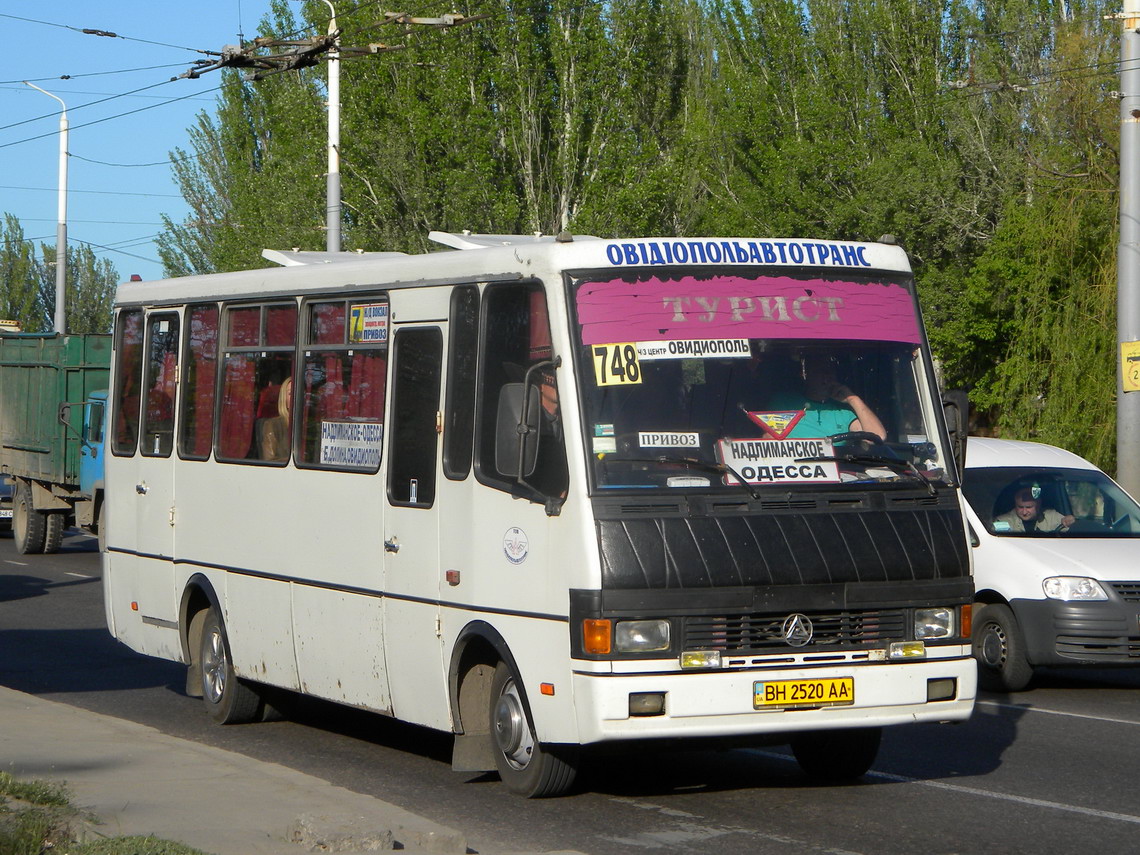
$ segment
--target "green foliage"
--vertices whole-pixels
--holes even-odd
[[[56,284],[55,279],[56,247],[41,243],[38,255],[33,242],[25,240],[19,223],[11,214],[6,214],[0,228],[0,314],[4,319],[18,321],[25,332],[52,331],[54,324]],[[105,259],[98,259],[89,246],[68,244],[67,255],[65,309],[68,331],[74,333],[110,332],[111,310],[118,274],[113,264]]]
[[[894,233],[914,259],[930,338],[949,386],[969,388],[983,426],[1012,437],[1051,439],[1110,466],[1114,363],[1112,262],[1116,231],[1114,62],[1120,24],[1101,20],[1115,9],[1105,2],[924,0],[650,0],[473,0],[455,11],[489,18],[449,30],[379,24],[374,3],[338,3],[344,45],[379,43],[404,50],[341,61],[343,244],[346,249],[426,251],[429,229],[522,233],[568,229],[602,236],[716,234],[869,239]],[[168,223],[159,250],[172,275],[261,267],[261,248],[324,248],[325,67],[320,65],[252,83],[227,73],[215,112],[201,115],[191,133],[192,152],[176,152],[176,175],[193,213],[184,223]],[[277,0],[261,35],[325,32],[326,4],[308,1],[296,20],[284,0]]]

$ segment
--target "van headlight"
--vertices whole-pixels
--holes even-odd
[[[670,646],[670,622],[665,619],[656,619],[652,620],[640,620],[618,621],[615,630],[615,650],[620,653],[632,653],[667,650]]]
[[[953,636],[955,628],[954,612],[952,608],[940,607],[935,608],[919,608],[914,611],[914,637],[918,640],[945,638]]]
[[[1107,594],[1096,579],[1085,577],[1058,576],[1045,578],[1042,583],[1046,597],[1065,601],[1099,601],[1108,599]]]

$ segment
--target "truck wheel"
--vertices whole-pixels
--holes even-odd
[[[199,654],[201,667],[203,697],[210,716],[219,724],[234,724],[251,722],[261,717],[261,702],[257,693],[234,673],[230,651],[222,620],[216,609],[210,607],[203,628]]]
[[[791,743],[793,753],[800,766],[809,777],[820,781],[837,782],[851,781],[864,775],[870,768],[877,756],[881,740],[882,729],[877,727],[807,732],[793,736]]]
[[[978,676],[980,685],[987,690],[1006,693],[1020,691],[1028,685],[1032,677],[1033,669],[1026,656],[1026,647],[1023,635],[1012,611],[1007,605],[999,604],[975,605],[973,627],[973,653],[978,662]]]
[[[30,489],[25,482],[19,482],[13,502],[13,532],[17,551],[22,554],[38,554],[43,552],[46,530],[45,516],[34,509]]]
[[[62,542],[66,518],[66,514],[58,512],[43,514],[45,521],[45,532],[43,552],[47,554],[53,554],[57,552]]]
[[[575,747],[541,745],[535,738],[533,725],[528,715],[517,679],[509,666],[501,661],[496,668],[491,687],[490,708],[493,753],[501,779],[510,791],[528,798],[557,796],[566,793],[573,784],[577,770],[577,752]]]

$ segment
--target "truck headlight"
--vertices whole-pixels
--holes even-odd
[[[1044,579],[1042,583],[1046,597],[1065,601],[1091,601],[1108,600],[1107,594],[1096,579],[1085,577],[1058,576]]]
[[[916,609],[914,613],[914,637],[918,640],[945,638],[954,635],[955,626],[954,613],[953,609],[944,607]]]
[[[615,630],[615,650],[620,653],[631,653],[666,650],[670,647],[670,622],[664,619],[642,620],[618,621]]]

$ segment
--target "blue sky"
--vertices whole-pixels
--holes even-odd
[[[121,0],[93,3],[88,0],[5,0],[0,6],[0,28],[6,48],[0,56],[0,210],[17,216],[27,237],[55,244],[58,206],[59,138],[59,104],[20,82],[28,80],[65,100],[69,119],[68,243],[90,242],[98,256],[111,259],[123,280],[137,273],[144,279],[162,278],[162,269],[153,240],[161,229],[161,213],[180,221],[188,212],[172,179],[167,155],[178,146],[189,151],[188,130],[201,110],[213,114],[221,72],[213,71],[196,80],[168,81],[208,56],[196,51],[220,51],[224,44],[237,44],[239,28],[249,40],[269,6],[269,0],[199,0],[191,4],[166,0]],[[81,33],[85,29],[114,33],[114,37]]]

